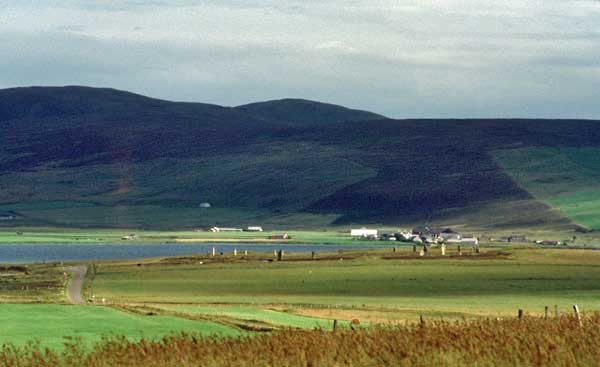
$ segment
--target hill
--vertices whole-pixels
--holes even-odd
[[[558,180],[565,174],[558,168],[542,181],[529,185],[527,178],[535,174],[512,163],[531,157],[518,152],[552,149],[589,152],[600,146],[599,122],[580,120],[391,120],[375,114],[322,103],[292,99],[264,102],[236,107],[162,101],[122,91],[81,87],[45,88],[39,87],[0,90],[0,191],[0,212],[16,213],[18,218],[3,225],[113,226],[171,228],[259,223],[272,226],[287,225],[306,227],[376,223],[393,225],[432,222],[479,228],[514,229],[532,227],[574,228],[568,212],[558,212],[556,199],[565,192],[541,195],[538,188]],[[591,189],[600,179],[581,170],[574,174],[587,177],[571,194]],[[211,202],[211,209],[198,208],[200,202]],[[594,223],[583,220],[583,224],[595,228]]]
[[[344,107],[323,103],[300,99],[284,99],[280,100],[255,103],[239,106],[236,109],[246,112],[254,116],[277,121],[287,122],[291,124],[304,126],[311,125],[320,126],[339,122],[356,121],[363,121],[379,119],[383,119],[384,116],[365,111],[350,109]]]

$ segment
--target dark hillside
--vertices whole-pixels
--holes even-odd
[[[551,210],[505,172],[496,159],[496,152],[533,147],[600,148],[600,126],[598,121],[566,120],[384,120],[379,115],[311,101],[291,99],[258,103],[232,108],[205,104],[168,102],[110,89],[66,87],[62,88],[23,88],[0,90],[0,212],[17,211],[24,224],[174,227],[192,227],[217,223],[235,224],[256,222],[298,226],[325,226],[334,223],[408,223],[457,218],[469,225],[517,226],[522,225],[563,225],[569,221]],[[209,212],[197,210],[198,203],[206,201],[213,205]]]
[[[385,118],[383,116],[370,112],[352,109],[330,104],[300,99],[284,99],[272,101],[261,102],[244,105],[235,108],[249,114],[269,120],[287,122],[292,125],[309,126],[321,126],[337,122],[360,121],[365,121]]]

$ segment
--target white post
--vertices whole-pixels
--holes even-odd
[[[441,255],[444,256],[446,255],[446,246],[447,245],[443,244],[441,246]]]
[[[213,245],[211,254],[213,257],[216,256],[216,249]]]
[[[233,256],[237,256],[237,248],[234,248],[233,255]]]

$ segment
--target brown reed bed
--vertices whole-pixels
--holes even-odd
[[[130,342],[123,338],[105,339],[90,350],[83,350],[76,341],[67,344],[64,351],[41,350],[35,343],[21,349],[5,344],[0,351],[0,366],[37,367],[53,366],[76,367],[133,366],[155,367],[222,366],[591,366],[600,366],[600,312],[579,319],[568,316],[547,320],[536,318],[452,322],[436,321],[413,325],[356,329],[339,329],[335,332],[321,330],[305,331],[289,330],[240,338],[199,338],[193,335],[173,335],[157,341],[142,340],[138,342]]]

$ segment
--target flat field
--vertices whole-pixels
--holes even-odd
[[[111,229],[94,229],[44,228],[25,227],[21,228],[0,228],[0,244],[5,243],[13,244],[18,243],[42,243],[46,244],[55,243],[65,244],[73,243],[174,243],[209,242],[219,243],[228,242],[251,243],[282,243],[323,244],[360,244],[357,240],[352,239],[349,235],[350,227],[346,228],[315,230],[288,230],[259,232],[225,232],[215,233],[208,231],[167,231],[145,230]],[[272,235],[279,235],[286,233],[292,238],[286,241],[278,240],[269,240],[268,237]],[[123,237],[132,233],[138,235],[138,239],[131,241],[122,240]]]
[[[88,264],[90,268],[84,291],[86,299],[94,299],[94,305],[74,306],[65,304],[63,267],[59,265],[28,265],[18,281],[30,285],[47,280],[57,282],[55,287],[39,289],[12,289],[8,286],[0,288],[0,301],[13,303],[0,305],[0,341],[22,345],[38,337],[44,346],[60,349],[67,337],[80,337],[86,345],[107,335],[123,335],[133,341],[145,336],[152,339],[182,331],[194,334],[233,336],[288,327],[308,329],[318,327],[331,330],[334,318],[342,328],[357,318],[361,325],[415,323],[422,315],[427,320],[453,320],[491,318],[515,318],[518,309],[524,309],[528,316],[542,316],[546,305],[552,313],[555,304],[562,314],[571,313],[573,304],[578,304],[584,314],[600,310],[600,251],[588,250],[525,248],[482,248],[481,254],[464,247],[461,256],[453,246],[443,258],[439,249],[432,248],[424,258],[413,253],[411,248],[397,247],[395,252],[390,247],[378,250],[318,253],[313,260],[311,254],[285,254],[283,261],[275,261],[272,253],[252,253],[246,256],[195,256]],[[2,274],[7,276],[18,269],[4,269]]]
[[[3,326],[0,330],[0,344],[9,342],[18,346],[22,346],[31,341],[39,340],[43,347],[56,348],[61,348],[65,342],[78,338],[87,345],[100,340],[102,336],[124,336],[133,341],[142,338],[153,339],[183,331],[205,335],[236,336],[242,334],[241,330],[209,321],[199,320],[189,320],[177,317],[160,315],[150,316],[124,312],[110,307],[39,304],[1,304],[0,309],[0,322]]]
[[[105,263],[97,265],[96,275],[91,287],[96,299],[101,297],[115,303],[141,303],[212,307],[223,305],[239,305],[259,309],[274,309],[316,317],[347,319],[358,318],[373,321],[400,320],[415,320],[421,314],[431,317],[455,318],[488,316],[512,316],[521,308],[532,314],[542,314],[545,306],[557,306],[562,310],[568,310],[576,303],[584,310],[600,310],[600,252],[585,250],[524,249],[500,250],[487,249],[482,254],[457,256],[456,249],[449,250],[449,257],[443,258],[433,249],[426,258],[413,257],[411,249],[399,249],[396,253],[388,249],[368,252],[346,252],[316,261],[291,257],[281,262],[257,259],[223,258],[215,259],[194,257],[137,263]]]
[[[57,264],[33,264],[31,265],[4,265],[0,266],[0,303],[9,302],[19,302],[56,303],[66,301],[65,285],[67,280],[64,275],[64,268]]]

